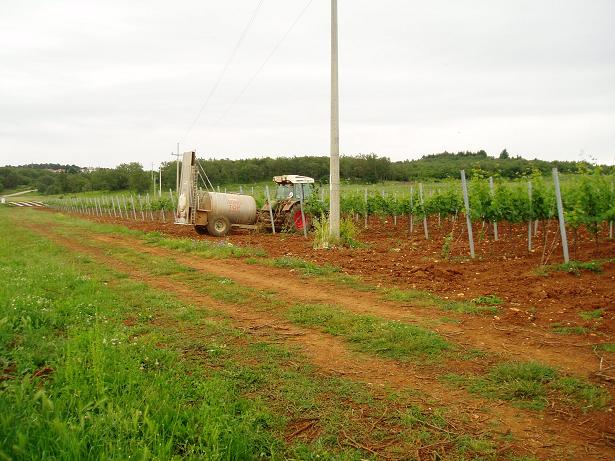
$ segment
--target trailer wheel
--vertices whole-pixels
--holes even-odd
[[[197,234],[202,235],[206,235],[208,231],[206,226],[199,225],[195,225],[194,228]]]
[[[209,234],[217,237],[221,237],[226,235],[229,233],[231,226],[229,219],[225,216],[219,215],[210,217],[207,225],[207,229]]]

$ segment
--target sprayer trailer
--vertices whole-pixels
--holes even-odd
[[[274,182],[278,185],[275,200],[258,209],[254,197],[243,194],[204,191],[198,189],[198,169],[195,152],[187,152],[183,154],[179,195],[175,220],[176,224],[193,226],[196,232],[200,234],[208,233],[214,236],[226,236],[233,227],[248,229],[270,229],[296,231],[309,227],[309,219],[302,210],[302,203],[312,194],[314,179],[308,177],[296,175],[274,176]]]
[[[254,198],[250,195],[204,191],[198,189],[198,172],[195,152],[187,152],[183,154],[180,186],[175,223],[177,224],[194,226],[195,231],[200,234],[208,233],[214,236],[223,236],[229,233],[232,227],[255,228],[257,217],[257,207]]]

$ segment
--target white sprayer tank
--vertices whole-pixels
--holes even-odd
[[[223,193],[215,192],[199,191],[197,209],[205,211],[212,216],[221,215],[227,217],[231,224],[235,224],[250,225],[256,223],[257,208],[255,200],[252,196],[247,195]]]

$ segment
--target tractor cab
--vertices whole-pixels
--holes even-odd
[[[275,199],[271,204],[271,210],[267,202],[260,211],[259,220],[263,223],[265,228],[273,228],[271,220],[278,231],[285,230],[293,232],[304,230],[305,227],[309,228],[310,224],[310,216],[305,213],[302,209],[302,203],[309,199],[314,190],[314,178],[297,175],[284,175],[282,176],[276,176],[272,179],[277,185]]]
[[[314,179],[312,178],[298,175],[286,175],[282,176],[276,176],[272,179],[278,186],[276,192],[276,201],[287,201],[285,200],[295,201],[303,199],[305,201],[310,197],[314,189]]]

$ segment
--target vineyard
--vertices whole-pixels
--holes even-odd
[[[379,189],[378,186],[346,187],[341,196],[341,212],[363,227],[368,227],[368,218],[391,219],[395,227],[404,216],[408,233],[421,232],[426,239],[430,239],[430,222],[436,223],[440,230],[444,222],[453,223],[466,216],[461,181],[447,181],[436,183],[415,183]],[[496,179],[482,175],[480,171],[475,171],[467,185],[470,222],[480,224],[478,239],[482,240],[489,232],[495,241],[499,240],[498,224],[527,224],[527,249],[532,250],[540,226],[558,217],[555,188],[552,180],[537,173],[529,177],[516,180]],[[576,248],[580,228],[587,230],[598,244],[600,235],[613,239],[613,222],[615,218],[615,193],[613,176],[602,175],[598,172],[562,177],[561,193],[565,225],[572,233],[572,247]],[[147,221],[172,222],[176,197],[173,191],[160,195],[106,195],[95,197],[61,197],[48,200],[49,206],[80,213]],[[316,217],[328,213],[328,198],[322,186],[306,204],[306,211]],[[256,186],[239,186],[236,193],[249,193],[255,196],[259,207],[265,202],[264,186]],[[451,225],[447,237],[453,239],[468,226]]]
[[[588,175],[564,178],[562,192],[568,229],[576,233],[571,263],[563,265],[554,184],[541,177],[508,182],[474,177],[467,184],[476,258],[469,257],[466,207],[460,182],[403,185],[392,190],[366,186],[343,191],[344,220],[355,228],[356,246],[317,251],[302,234],[237,231],[223,239],[195,233],[193,228],[172,223],[174,196],[120,194],[56,198],[48,209],[0,208],[2,272],[5,282],[0,291],[2,363],[0,407],[6,416],[0,423],[5,439],[0,454],[38,453],[47,450],[81,459],[94,452],[103,455],[110,440],[123,440],[120,450],[163,459],[192,456],[213,459],[410,459],[502,460],[613,459],[615,435],[613,428],[615,341],[615,241],[608,238],[611,203],[610,177]],[[314,213],[327,212],[320,190],[308,205]]]

